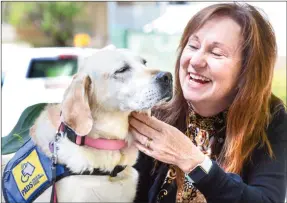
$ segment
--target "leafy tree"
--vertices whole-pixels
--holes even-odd
[[[7,18],[10,23],[15,26],[34,26],[50,38],[55,46],[68,46],[68,41],[72,39],[73,35],[74,27],[74,21],[77,16],[80,15],[83,10],[85,2],[5,2],[9,8],[9,12]]]

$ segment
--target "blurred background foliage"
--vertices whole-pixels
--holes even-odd
[[[10,2],[10,12],[6,17],[9,23],[17,27],[27,26],[34,25],[37,29],[43,33],[52,40],[54,46],[64,47],[69,45],[69,40],[73,39],[74,31],[74,20],[83,10],[85,3],[83,2],[36,2]]]

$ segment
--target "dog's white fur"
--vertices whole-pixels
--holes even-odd
[[[128,117],[132,111],[143,111],[148,112],[151,107],[165,98],[158,84],[154,81],[154,77],[159,71],[149,69],[142,63],[142,59],[127,50],[117,49],[113,46],[99,51],[81,60],[79,71],[74,77],[72,82],[66,91],[61,105],[48,105],[44,111],[40,114],[30,132],[33,140],[44,152],[47,156],[51,157],[51,153],[49,149],[49,143],[54,140],[55,134],[62,120],[68,125],[79,135],[86,135],[94,138],[123,139],[128,142],[128,147],[121,150],[110,151],[106,150],[99,150],[84,146],[79,146],[71,142],[65,137],[60,140],[58,144],[59,148],[57,152],[58,156],[58,162],[65,165],[75,173],[80,173],[87,170],[91,171],[95,168],[99,168],[102,170],[112,171],[116,165],[127,165],[126,169],[113,178],[106,176],[98,176],[82,175],[70,176],[62,179],[56,183],[57,193],[59,202],[132,202],[135,196],[138,177],[137,171],[131,167],[135,164],[138,154],[137,149],[132,145],[133,139],[128,129]],[[37,202],[48,202],[50,199],[51,191],[51,187],[35,200]],[[62,110],[62,116],[59,115]]]

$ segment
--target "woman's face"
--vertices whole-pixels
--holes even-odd
[[[187,44],[184,49],[180,59],[180,67],[179,72],[180,82],[185,99],[189,101],[197,112],[203,116],[210,116],[224,110],[231,102],[236,91],[236,83],[241,67],[241,55],[240,46],[242,41],[241,32],[241,27],[235,21],[228,17],[223,16],[221,17],[215,17],[208,21],[197,31],[190,36]]]

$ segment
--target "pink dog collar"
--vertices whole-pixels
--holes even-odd
[[[82,144],[82,140],[84,137],[84,145],[98,149],[107,150],[119,150],[125,147],[126,146],[126,142],[123,140],[119,140],[103,139],[101,138],[95,139],[88,137],[84,136],[77,136],[76,140],[76,144],[80,145]]]
[[[62,122],[59,127],[58,132],[60,134],[65,134],[68,139],[72,142],[76,144],[81,146],[85,145],[90,147],[102,150],[119,150],[125,147],[127,143],[123,140],[107,139],[100,138],[96,139],[86,136],[80,136],[75,133],[70,127],[66,125]]]

